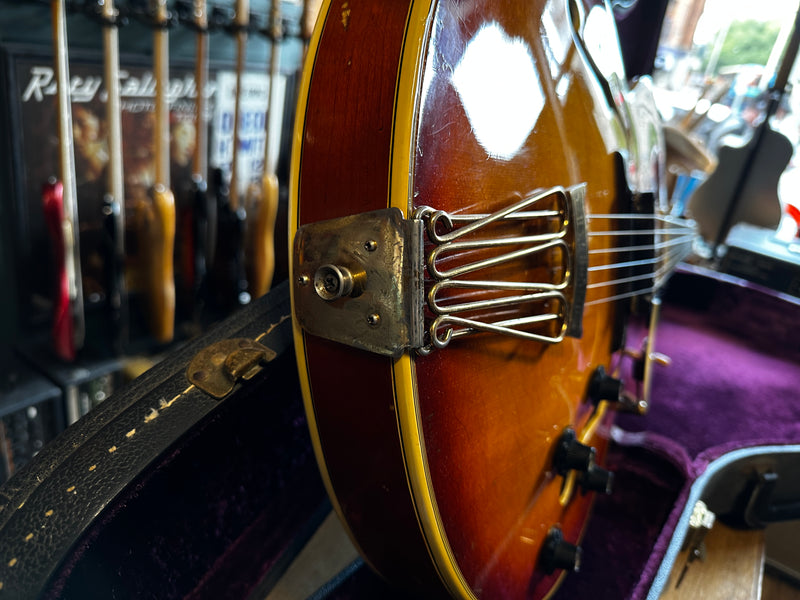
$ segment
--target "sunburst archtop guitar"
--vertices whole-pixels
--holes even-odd
[[[655,193],[645,203],[643,164],[658,154],[633,148],[629,111],[617,92],[625,79],[608,84],[596,55],[598,26],[610,16],[602,2],[349,0],[323,3],[304,70],[293,148],[290,225],[295,340],[307,415],[319,465],[335,508],[365,560],[384,577],[424,597],[513,599],[546,597],[565,572],[579,568],[581,555],[578,545],[594,492],[610,492],[613,476],[601,467],[610,416],[607,406],[620,397],[620,382],[613,378],[620,341],[619,304],[653,291],[673,254],[660,251],[672,230],[653,215]]]

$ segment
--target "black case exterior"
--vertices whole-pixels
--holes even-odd
[[[115,394],[69,428],[0,489],[0,594],[15,598],[121,598],[246,597],[264,577],[276,579],[275,570],[285,568],[293,548],[300,546],[329,508],[316,467],[304,418],[293,352],[288,287],[284,284],[170,357]],[[257,338],[278,355],[252,379],[219,401],[188,382],[185,369],[199,350],[223,338]]]

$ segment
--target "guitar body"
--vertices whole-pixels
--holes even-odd
[[[608,296],[610,273],[590,272],[580,334],[551,344],[483,332],[462,338],[425,356],[409,350],[394,359],[309,334],[295,324],[295,340],[306,409],[317,458],[334,506],[365,560],[384,577],[425,597],[490,598],[494,599],[543,598],[552,591],[565,571],[542,564],[542,557],[554,528],[570,543],[579,543],[594,494],[580,491],[573,474],[560,475],[553,465],[559,441],[568,427],[603,460],[611,412],[586,400],[591,377],[598,366],[615,369],[616,303],[595,301]],[[577,45],[564,3],[501,1],[325,1],[309,50],[295,131],[289,239],[305,225],[396,206],[407,218],[422,205],[454,213],[491,213],[536,190],[585,185],[585,217],[627,211],[623,163],[626,136]],[[542,252],[497,268],[494,275],[538,281],[564,269],[557,252]],[[295,257],[293,307],[297,312],[301,274]],[[607,237],[592,238],[592,249],[614,243]],[[538,226],[519,224],[518,233]],[[458,254],[444,262],[459,264]],[[497,310],[515,313],[515,306]]]

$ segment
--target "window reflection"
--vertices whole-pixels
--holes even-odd
[[[603,76],[607,79],[624,79],[624,67],[616,33],[616,26],[612,15],[601,4],[591,8],[586,18],[583,33],[583,37],[587,50]]]
[[[475,136],[478,141],[490,157],[510,161],[519,151],[534,128],[545,102],[531,50],[527,43],[521,38],[512,38],[496,23],[489,23],[480,29],[468,43],[464,52],[452,75],[452,83],[459,96]]]

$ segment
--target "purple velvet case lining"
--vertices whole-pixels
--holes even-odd
[[[639,600],[646,597],[676,531],[694,483],[711,461],[733,450],[756,445],[800,443],[800,342],[792,334],[800,329],[800,308],[797,299],[782,298],[731,280],[683,270],[671,282],[655,347],[673,359],[672,367],[656,369],[651,410],[646,417],[619,415],[606,462],[616,474],[614,494],[598,498],[584,540],[583,571],[568,576],[554,598],[598,598]],[[266,591],[313,528],[325,499],[312,459],[296,384],[288,384],[267,404],[250,395],[231,403],[231,413],[214,419],[103,515],[54,583],[64,597],[159,598],[247,597],[256,590]],[[316,596],[333,599],[403,598],[362,565]]]

